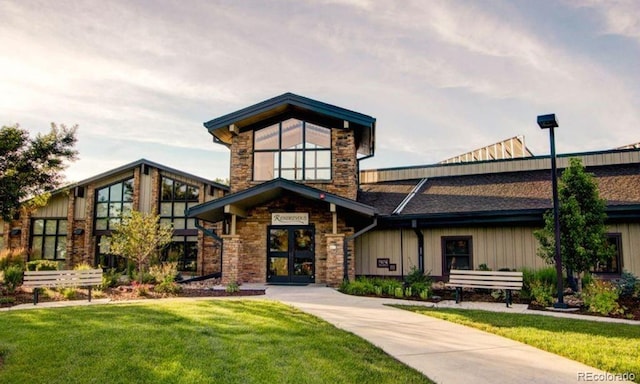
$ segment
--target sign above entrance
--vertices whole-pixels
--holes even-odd
[[[309,213],[272,213],[272,225],[309,225]]]

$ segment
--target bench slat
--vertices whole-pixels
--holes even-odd
[[[465,281],[507,281],[520,282],[524,281],[522,277],[508,276],[476,276],[460,275],[450,274],[450,280]]]
[[[503,289],[520,290],[522,287],[522,285],[485,285],[463,284],[451,284],[447,283],[446,286],[453,287],[467,288],[490,289]]]
[[[73,270],[51,271],[25,271],[24,274],[23,285],[29,287],[59,287],[100,285],[102,282],[102,269],[94,269],[92,270],[81,270],[77,271]]]
[[[465,270],[455,270],[451,269],[450,274],[467,275],[475,275],[498,276],[523,276],[523,272],[511,271],[487,271]]]

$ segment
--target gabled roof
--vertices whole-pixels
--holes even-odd
[[[295,117],[304,118],[320,124],[329,124],[331,128],[343,128],[346,120],[350,127],[356,129],[356,136],[359,153],[369,156],[374,153],[375,124],[376,118],[357,112],[308,98],[291,93],[286,93],[203,123],[213,137],[215,142],[230,146],[235,129],[242,130],[255,124],[267,121],[272,122],[273,119],[280,117]]]
[[[224,219],[225,207],[232,205],[242,209],[246,209],[263,204],[276,198],[288,192],[311,200],[322,201],[332,204],[353,214],[364,217],[373,217],[376,212],[373,207],[301,184],[281,178],[278,178],[233,194],[195,206],[187,210],[187,216],[201,219],[206,221],[215,222],[220,221]]]
[[[182,171],[154,162],[145,159],[141,159],[113,169],[80,181],[69,184],[60,189],[55,191],[54,193],[62,190],[65,190],[79,186],[85,186],[93,182],[106,178],[120,174],[144,165],[155,168],[187,178],[227,191],[229,190],[229,186]]]

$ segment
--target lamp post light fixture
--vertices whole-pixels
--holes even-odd
[[[537,117],[537,123],[541,129],[549,129],[550,135],[551,165],[552,190],[553,198],[554,231],[555,253],[555,263],[557,278],[557,295],[558,299],[554,306],[556,308],[567,308],[563,298],[563,282],[560,237],[559,206],[556,159],[554,128],[558,127],[558,121],[554,113],[553,114],[541,115]]]

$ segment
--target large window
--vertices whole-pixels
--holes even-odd
[[[472,239],[469,235],[462,237],[442,237],[443,267],[443,274],[448,276],[450,269],[457,269],[468,270],[472,269],[473,264],[472,261]]]
[[[131,178],[96,190],[95,217],[95,231],[108,231],[113,229],[116,224],[119,224],[123,215],[127,215],[133,208],[133,178]]]
[[[67,219],[32,219],[31,242],[31,259],[65,260],[66,256],[67,224]]]
[[[292,180],[331,180],[331,133],[330,129],[304,121],[295,119],[289,119],[256,131],[254,139],[254,180],[259,181],[270,180],[279,177]]]
[[[611,258],[604,262],[598,262],[591,272],[595,273],[610,274],[621,274],[622,246],[622,238],[620,233],[612,233],[605,236],[609,245],[613,250],[613,254]]]
[[[178,262],[178,269],[181,271],[191,271],[195,272],[197,269],[197,230],[195,226],[195,219],[190,219],[186,217],[185,210],[198,204],[199,188],[167,177],[162,177],[161,182],[160,207],[160,219],[161,223],[170,224],[174,227],[174,234],[173,241],[163,251],[163,259]]]

